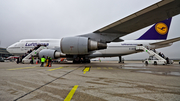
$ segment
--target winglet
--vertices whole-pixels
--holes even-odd
[[[169,18],[165,20],[157,23],[152,27],[145,33],[139,38],[136,40],[166,40],[167,38],[168,33],[169,31],[170,25],[172,18]]]

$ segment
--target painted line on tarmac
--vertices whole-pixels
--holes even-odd
[[[72,89],[64,100],[65,101],[70,101],[73,96],[75,92],[78,87],[78,85],[75,85]]]
[[[112,67],[108,67],[108,69],[114,69]]]
[[[108,69],[105,67],[103,67],[103,69]]]
[[[97,67],[97,69],[114,69],[111,67]]]
[[[101,69],[101,67],[97,67],[97,69]]]
[[[20,68],[8,69],[6,70],[15,70],[26,69],[35,68],[37,66],[32,66],[34,67],[26,67]]]
[[[91,66],[86,66],[83,70],[84,73],[82,74],[86,74],[85,73],[90,71]]]
[[[78,67],[70,71],[65,73],[65,74],[60,76],[49,82],[43,85],[42,85],[39,87],[21,96],[15,99],[14,101],[16,101],[32,93],[33,92],[34,92],[47,85],[61,78],[74,71],[80,68],[81,66]]]
[[[64,67],[60,67],[52,69],[50,69],[46,71],[51,71],[59,69],[62,69]]]

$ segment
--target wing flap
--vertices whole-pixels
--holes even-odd
[[[163,41],[152,43],[149,44],[151,45],[163,45],[175,42],[180,41],[180,37],[176,37],[178,38],[175,38]]]

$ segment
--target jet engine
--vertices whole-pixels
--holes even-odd
[[[62,53],[67,54],[73,55],[74,54],[89,54],[90,51],[98,50],[102,49],[106,49],[107,48],[107,44],[106,43],[102,43],[95,41],[89,39],[85,37],[65,37],[67,38],[63,38],[62,37],[60,46]]]
[[[57,50],[48,49],[44,49],[40,51],[39,54],[39,58],[40,58],[44,56],[45,56],[46,59],[47,56],[53,58],[54,59],[62,57],[65,57],[66,55],[60,52],[55,51]]]

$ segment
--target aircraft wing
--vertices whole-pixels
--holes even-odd
[[[119,37],[120,37],[124,36],[133,32],[141,29],[155,23],[159,22],[176,15],[180,13],[180,0],[163,0],[150,6],[133,14],[126,17],[109,25],[102,28],[93,32],[93,33],[88,34],[84,35],[79,35],[81,36],[88,37],[97,41],[105,42],[118,41]],[[121,39],[120,41],[122,41]]]
[[[178,41],[180,41],[180,37],[176,37],[178,38],[175,38],[163,41],[152,43],[149,44],[151,45],[164,45]]]

